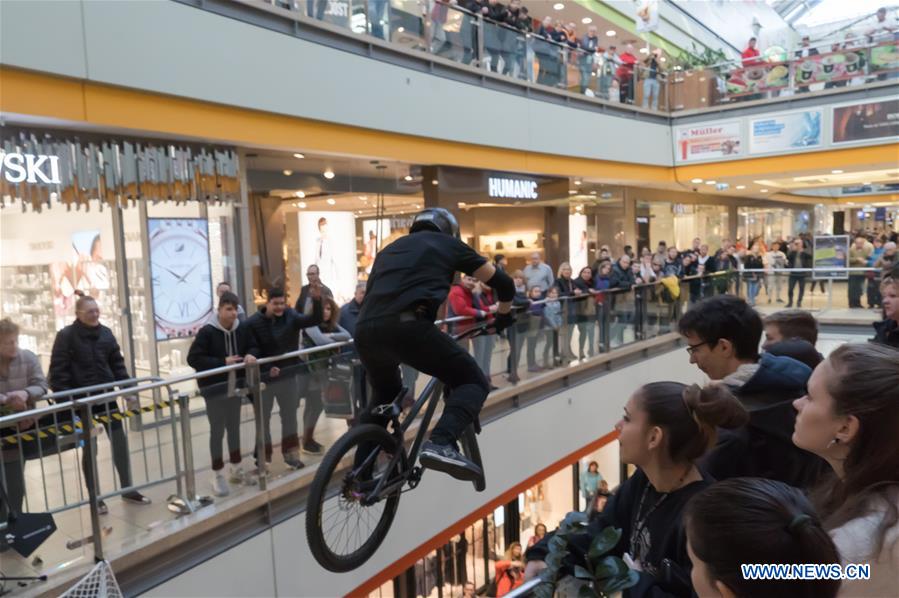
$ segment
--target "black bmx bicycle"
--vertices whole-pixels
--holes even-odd
[[[420,483],[424,469],[418,462],[420,451],[440,398],[444,393],[444,384],[436,378],[432,378],[404,417],[402,403],[408,389],[404,389],[394,401],[374,408],[372,414],[389,417],[388,429],[372,423],[354,426],[328,450],[320,464],[310,488],[306,512],[306,535],[311,552],[320,565],[333,572],[346,572],[359,567],[373,555],[388,533],[397,510],[401,494],[415,488]],[[470,425],[459,440],[461,452],[483,469],[474,425]],[[426,409],[411,447],[406,451],[405,434],[425,404]],[[487,324],[482,324],[452,337],[456,340],[474,337],[489,332]],[[477,492],[484,491],[486,483],[483,475],[472,482]]]

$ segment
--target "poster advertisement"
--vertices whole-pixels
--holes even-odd
[[[806,85],[814,83],[836,81],[850,79],[864,73],[865,51],[847,49],[836,52],[808,56],[803,59],[795,61],[792,66],[793,77],[797,85]]]
[[[870,56],[869,71],[878,73],[899,70],[899,43],[893,41],[870,48]]]
[[[357,279],[355,219],[352,212],[303,212],[299,213],[300,260],[305,282],[305,271],[312,264],[319,266],[321,282],[331,289],[338,304],[342,305],[353,297]]]
[[[166,219],[148,218],[148,225],[153,313],[157,340],[164,340],[193,336],[209,319],[213,311],[213,297],[209,248],[208,223],[206,219],[194,218]]]
[[[573,272],[572,276],[577,278],[580,270],[588,265],[588,246],[587,217],[583,214],[569,214],[569,250],[570,262]]]
[[[677,156],[680,161],[687,161],[710,159],[731,156],[736,156],[742,154],[741,145],[740,121],[734,121],[721,123],[678,127],[676,130]]]
[[[848,268],[848,261],[850,237],[846,235],[822,235],[814,237],[813,248],[813,279],[848,279],[848,273],[844,271],[827,270],[834,267]]]
[[[820,146],[822,142],[822,120],[823,114],[821,110],[806,111],[772,115],[750,121],[749,154],[756,154],[794,150],[811,147]]]
[[[749,66],[731,71],[728,75],[726,85],[728,96],[740,96],[746,94],[760,93],[771,90],[781,89],[787,87],[789,83],[790,70],[786,63],[767,63],[758,65]]]
[[[899,137],[899,98],[881,101],[860,103],[843,106],[833,107],[833,143],[849,143],[859,141],[895,137]]]
[[[636,5],[636,15],[635,24],[637,33],[645,33],[657,30],[659,25],[659,0],[637,0]]]
[[[367,274],[371,274],[371,269],[378,252],[387,244],[387,240],[391,235],[391,223],[390,218],[363,220],[362,225],[362,239],[363,249],[359,264],[360,270]]]

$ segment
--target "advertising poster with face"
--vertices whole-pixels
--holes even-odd
[[[575,275],[584,267],[588,265],[587,217],[582,214],[569,214],[569,247],[570,263]]]
[[[356,261],[355,221],[352,212],[300,212],[299,218],[300,260],[303,272],[311,265],[318,265],[321,282],[331,289],[338,304],[342,304],[352,299],[357,278]]]
[[[362,225],[362,243],[363,247],[362,256],[360,260],[360,269],[367,274],[371,274],[371,269],[378,252],[387,244],[387,240],[391,235],[391,223],[389,218],[379,219],[363,220]]]

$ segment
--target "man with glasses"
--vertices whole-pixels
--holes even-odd
[[[333,298],[333,293],[327,286],[321,283],[319,266],[312,264],[307,268],[306,275],[308,283],[301,287],[301,291],[294,308],[299,314],[311,315],[313,311],[313,298],[310,292],[313,287],[319,287],[322,298],[330,297]]]
[[[808,488],[816,482],[824,464],[819,458],[794,446],[792,438],[796,414],[792,402],[806,393],[806,385],[811,373],[811,367],[790,357],[758,353],[764,326],[758,313],[742,299],[728,295],[720,295],[697,302],[679,321],[679,331],[686,343],[691,362],[712,379],[728,386],[750,412],[750,422],[741,429],[719,431],[718,444],[705,459],[704,466],[714,478],[720,480],[733,477],[754,476],[778,480],[800,488]]]

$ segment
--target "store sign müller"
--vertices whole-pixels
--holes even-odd
[[[59,156],[0,152],[0,164],[7,182],[16,183],[26,182],[31,183],[60,184]],[[49,167],[49,176],[45,169]]]
[[[538,187],[538,183],[531,180],[488,177],[488,195],[491,197],[513,199],[539,199]]]

